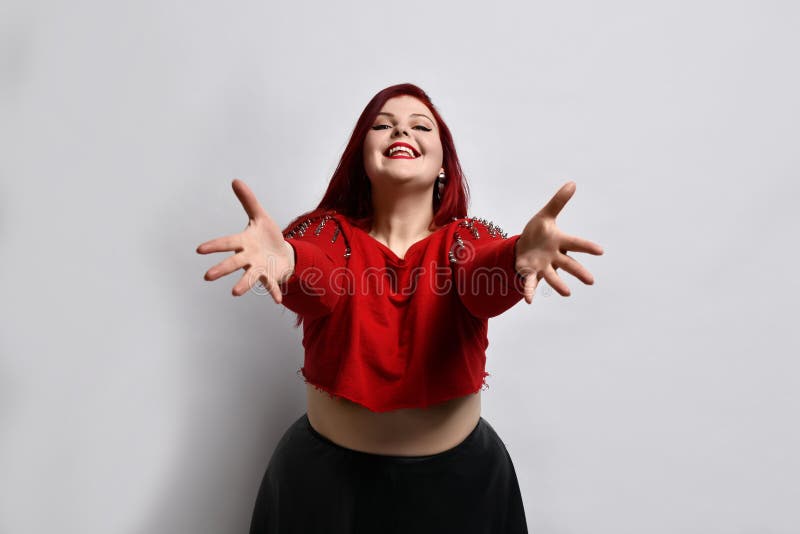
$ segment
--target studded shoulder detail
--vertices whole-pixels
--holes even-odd
[[[351,255],[351,250],[347,239],[341,229],[341,224],[338,219],[333,216],[336,212],[334,211],[328,213],[305,219],[297,224],[284,234],[284,238],[288,240],[298,237],[303,237],[308,230],[313,226],[313,236],[319,237],[326,224],[331,220],[335,227],[329,243],[334,244],[341,234],[345,247],[344,257],[347,258]]]
[[[465,217],[458,223],[457,228],[464,228],[469,232],[474,240],[482,238],[478,228],[483,228],[485,231],[485,235],[491,238],[498,238],[507,239],[508,235],[502,228],[490,221],[482,218],[474,217]],[[451,263],[457,263],[459,260],[459,254],[464,247],[464,242],[459,229],[454,232],[454,243],[449,253],[449,259]],[[459,218],[453,217],[453,222]]]

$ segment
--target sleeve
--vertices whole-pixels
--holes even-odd
[[[491,222],[476,218],[465,218],[459,222],[453,236],[454,241],[450,250],[450,260],[453,271],[456,290],[462,303],[471,314],[479,318],[489,318],[499,315],[514,305],[523,298],[524,278],[516,272],[516,244],[520,235],[509,236]]]
[[[316,318],[332,312],[339,300],[345,286],[341,282],[342,275],[346,273],[347,262],[350,255],[350,248],[342,231],[339,221],[328,213],[320,216],[304,220],[285,233],[284,237],[295,251],[295,264],[293,273],[280,286],[282,294],[282,303],[289,309],[306,318]]]

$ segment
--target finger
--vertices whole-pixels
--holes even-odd
[[[258,219],[267,216],[266,212],[260,204],[254,194],[244,181],[238,179],[234,179],[232,185],[234,191],[237,197],[243,206],[250,219]]]
[[[264,276],[266,277],[262,277],[263,283],[276,304],[281,304],[282,300],[282,294],[275,280],[269,277]]]
[[[243,295],[252,289],[253,286],[261,279],[267,275],[262,269],[255,269],[251,266],[246,268],[244,273],[232,290],[233,296],[239,296]]]
[[[258,284],[268,292],[277,305],[282,302],[282,294],[274,277],[270,276],[265,273],[262,273],[257,276],[256,282],[252,285]]]
[[[231,235],[219,238],[203,243],[197,247],[196,251],[201,254],[205,254],[217,252],[230,251],[239,251],[244,249],[241,245],[241,240],[238,235]]]
[[[536,272],[532,272],[525,277],[523,289],[523,296],[527,304],[531,304],[534,297],[539,278]]]
[[[560,254],[554,265],[556,269],[560,267],[574,276],[589,286],[594,283],[593,277],[589,271],[573,258],[565,254]]]
[[[232,289],[232,295],[236,297],[240,296],[244,294],[248,291],[251,286],[248,282],[250,277],[247,271],[246,271]]]
[[[596,255],[603,255],[603,249],[600,245],[585,239],[574,236],[565,236],[561,239],[560,246],[561,251],[568,250]]]
[[[574,181],[569,181],[561,187],[545,206],[540,211],[541,214],[554,218],[558,215],[568,201],[573,195],[576,189],[576,185]]]
[[[544,271],[544,277],[548,284],[560,294],[563,296],[570,296],[570,291],[568,287],[558,275],[555,271],[552,266],[548,266]]]
[[[204,277],[207,281],[212,281],[227,275],[247,265],[247,261],[242,254],[237,253],[216,265],[207,271]]]
[[[232,295],[236,297],[243,295],[252,289],[252,286],[259,282],[261,282],[267,290],[270,295],[277,304],[281,304],[282,296],[278,287],[270,277],[263,273],[256,276],[256,272],[251,267],[246,270],[245,274],[241,277],[239,281],[232,290]]]

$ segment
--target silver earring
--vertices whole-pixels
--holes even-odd
[[[437,178],[436,191],[437,200],[441,200],[443,196],[443,191],[446,179],[445,173],[443,171],[439,173]]]

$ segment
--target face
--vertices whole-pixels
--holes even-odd
[[[374,121],[364,140],[364,167],[369,178],[373,184],[379,180],[407,182],[414,181],[425,187],[432,186],[442,169],[443,151],[438,128],[432,113],[422,102],[413,97],[404,95],[387,101]]]

